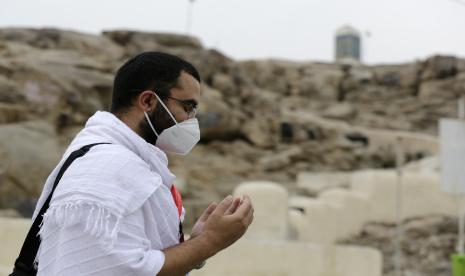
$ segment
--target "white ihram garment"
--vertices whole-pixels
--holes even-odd
[[[156,275],[163,265],[165,256],[161,250],[179,243],[179,216],[170,189],[175,177],[167,167],[168,159],[160,149],[146,142],[113,114],[106,112],[98,112],[87,121],[85,128],[75,138],[65,153],[61,161],[48,178],[33,217],[37,214],[50,192],[55,178],[64,161],[71,152],[88,144],[106,142],[111,144],[94,146],[86,155],[75,160],[62,177],[54,194],[50,207],[44,216],[44,220],[40,232],[42,242],[37,256],[39,276],[66,275],[96,275],[107,276],[130,275]]]

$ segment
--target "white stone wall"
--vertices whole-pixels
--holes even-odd
[[[240,185],[233,194],[238,195],[248,194],[254,203],[255,219],[248,234],[237,243],[208,260],[207,264],[202,270],[191,272],[193,276],[239,275],[244,276],[291,276],[295,275],[318,276],[381,276],[382,258],[379,250],[353,246],[337,246],[329,243],[336,236],[346,235],[350,232],[355,231],[356,227],[340,227],[344,225],[356,225],[355,221],[364,220],[346,217],[342,219],[347,212],[358,212],[366,208],[366,197],[355,194],[350,194],[345,190],[329,190],[322,193],[319,200],[304,198],[295,198],[291,201],[297,206],[303,206],[310,216],[302,217],[300,211],[293,210],[289,212],[288,193],[281,185],[269,182],[248,182]],[[0,276],[5,276],[11,272],[11,268],[30,225],[30,220],[0,218],[0,243],[6,249],[0,251]],[[301,241],[289,241],[290,227],[289,221],[300,230],[304,229],[307,236],[301,236]],[[317,240],[317,243],[306,242],[305,240]],[[323,245],[322,241],[328,242]]]
[[[30,219],[6,218],[0,218],[0,276],[5,276],[9,275],[12,271],[13,266],[16,259],[18,255],[24,240],[31,224],[32,223]]]
[[[379,251],[374,249],[357,247],[313,244],[303,242],[275,241],[260,241],[244,239],[233,245],[229,248],[208,260],[206,266],[200,270],[195,270],[191,272],[191,276],[284,276],[381,276],[382,257]]]
[[[406,172],[402,174],[401,183],[401,192],[402,212],[404,218],[429,215],[449,215],[453,216],[457,215],[457,207],[455,197],[442,192],[440,189],[440,177],[438,173],[414,173]],[[397,176],[395,170],[365,170],[354,173],[352,177],[351,184],[352,190],[362,193],[370,198],[370,210],[369,219],[373,221],[391,222],[395,222],[396,194]]]
[[[351,176],[351,172],[302,172],[297,175],[297,187],[302,190],[311,195],[317,195],[322,191],[334,188],[341,187],[348,187],[350,184]]]
[[[359,232],[365,223],[376,221],[381,222],[396,222],[396,198],[397,176],[394,170],[364,170],[352,174],[350,189],[333,189],[324,191],[316,198],[301,197],[291,198],[289,217],[293,231],[299,240],[318,243],[333,243],[340,239],[346,238]],[[457,212],[456,198],[440,191],[439,174],[432,172],[415,173],[409,172],[404,172],[401,179],[401,195],[402,217],[407,218],[430,215],[446,215],[455,216]]]
[[[261,181],[254,182],[247,182],[243,183],[236,188],[234,192],[234,196],[249,195],[254,205],[254,220],[247,233],[246,234],[247,237],[259,240],[286,240],[288,235],[288,194],[285,188],[280,185],[271,182]]]

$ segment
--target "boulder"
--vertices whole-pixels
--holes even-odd
[[[434,56],[426,60],[424,69],[421,76],[421,80],[442,79],[452,77],[456,75],[458,71],[457,64],[457,58],[453,56],[441,56],[437,55],[439,56]]]
[[[0,169],[3,175],[0,182],[0,208],[12,208],[17,209],[23,216],[30,216],[35,207],[35,203],[41,192],[46,179],[49,174],[57,164],[61,156],[63,149],[59,144],[53,127],[50,123],[43,121],[29,121],[20,123],[0,125],[0,145],[1,153]]]
[[[25,98],[23,94],[20,90],[16,83],[13,81],[8,79],[0,73],[0,102],[5,103],[18,103],[24,101]]]
[[[0,102],[0,124],[14,123],[17,122],[25,120],[27,117],[28,112],[27,108],[22,105],[16,104],[7,104]]]
[[[28,45],[40,49],[57,49],[75,51],[86,55],[103,57],[107,60],[111,60],[120,59],[124,52],[123,48],[119,46],[106,37],[102,36],[86,34],[72,31],[66,31],[50,28],[37,29],[21,28],[5,28],[0,30],[0,41],[6,41],[15,42]]]
[[[199,39],[195,38],[195,37],[178,34],[164,33],[158,33],[142,32],[123,30],[111,30],[103,32],[103,37],[110,40],[124,48],[127,49],[127,53],[131,56],[149,49],[156,50],[166,47],[167,48],[173,48],[182,47],[180,48],[202,49],[203,47]]]
[[[458,72],[465,72],[465,59],[457,59],[457,68]]]
[[[217,73],[213,75],[212,80],[212,87],[213,87],[218,90],[221,91],[222,95],[224,95],[227,97],[232,97],[236,96],[237,97],[239,93],[240,92],[236,90],[236,86],[232,77],[224,73]]]
[[[244,123],[241,128],[241,132],[246,139],[256,146],[262,148],[270,148],[274,145],[274,141],[278,137],[270,135],[271,133],[270,128],[277,128],[276,122],[274,118],[268,117],[260,117],[260,115],[257,115],[258,117],[247,118],[247,119]]]
[[[259,159],[257,165],[261,167],[265,171],[280,171],[284,170],[288,166],[289,166],[293,163],[293,159],[301,154],[302,150],[297,146],[293,146],[281,152],[276,153],[276,152],[266,155]]]
[[[457,218],[444,216],[427,216],[408,219],[402,222],[402,232],[401,251],[402,257],[402,271],[404,275],[418,275],[427,276],[452,275],[451,268],[450,254],[454,249],[457,243]],[[395,263],[397,262],[393,240],[397,239],[397,232],[395,224],[378,223],[367,223],[359,234],[344,241],[343,244],[348,244],[366,246],[379,249],[383,254],[383,275],[396,275]]]
[[[204,84],[202,92],[198,112],[198,118],[201,130],[201,137],[203,141],[208,141],[216,139],[225,140],[233,140],[241,136],[240,130],[243,119],[244,121],[244,116],[241,111],[227,104],[221,92],[205,85]]]
[[[379,85],[393,87],[403,87],[410,88],[414,86],[418,82],[421,65],[416,63],[412,64],[390,65],[382,65],[373,67],[374,77],[375,82]]]
[[[465,71],[460,73],[456,76],[455,81],[453,85],[453,91],[454,91],[459,95],[465,95]]]
[[[350,103],[335,103],[327,108],[327,109],[323,111],[322,115],[326,118],[335,119],[345,120],[349,120],[355,116],[357,115],[357,111],[354,108]]]
[[[195,66],[199,71],[203,80],[208,82],[206,83],[211,85],[212,76],[217,73],[222,72],[229,72],[233,61],[223,54],[213,49],[205,49],[198,38],[179,34],[142,32],[123,30],[103,31],[103,35],[126,49],[126,57],[131,57],[146,51],[160,51],[165,52],[179,56],[187,60]]]
[[[455,81],[454,79],[445,79],[443,80],[431,80],[422,82],[420,87],[419,94],[419,99],[433,99],[452,100],[456,98],[456,94],[454,85]]]
[[[11,72],[9,76],[9,81],[14,82],[17,90],[21,92],[18,97],[24,98],[24,102],[31,106],[36,114],[45,115],[51,118],[58,116],[61,112],[71,112],[75,118],[80,116],[86,118],[90,116],[97,110],[108,109],[110,105],[111,95],[111,89],[113,77],[109,72],[109,68],[102,62],[83,55],[82,53],[65,50],[49,50],[35,49],[27,46],[30,51],[23,55],[16,53],[10,59],[9,68]],[[79,120],[73,123],[81,125],[86,121]]]

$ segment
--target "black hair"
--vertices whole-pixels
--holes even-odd
[[[159,52],[144,52],[130,59],[119,68],[114,79],[112,99],[111,112],[116,113],[124,111],[132,105],[134,100],[139,94],[145,90],[151,90],[156,92],[159,97],[163,99],[170,96],[170,90],[177,85],[178,79],[182,71],[188,73],[198,81],[201,82],[200,76],[196,68],[190,63],[179,57],[170,54]]]

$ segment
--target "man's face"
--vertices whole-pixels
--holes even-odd
[[[189,115],[196,115],[194,110],[197,106],[200,98],[200,83],[193,77],[189,74],[182,71],[176,87],[172,88],[170,97],[162,99],[164,103],[178,123],[182,122],[190,118]],[[160,135],[162,131],[174,125],[175,123],[162,105],[158,101],[155,108],[152,112],[148,112],[149,117],[156,131]],[[155,144],[157,138],[148,124],[145,118],[143,118],[139,125],[143,137],[148,143]],[[157,98],[153,95],[154,100]]]
[[[198,81],[188,73],[182,72],[178,80],[178,85],[171,90],[171,97],[164,101],[165,104],[175,118],[178,123],[189,119],[188,114],[192,112],[192,108],[196,108],[199,102],[200,96],[200,85]]]

